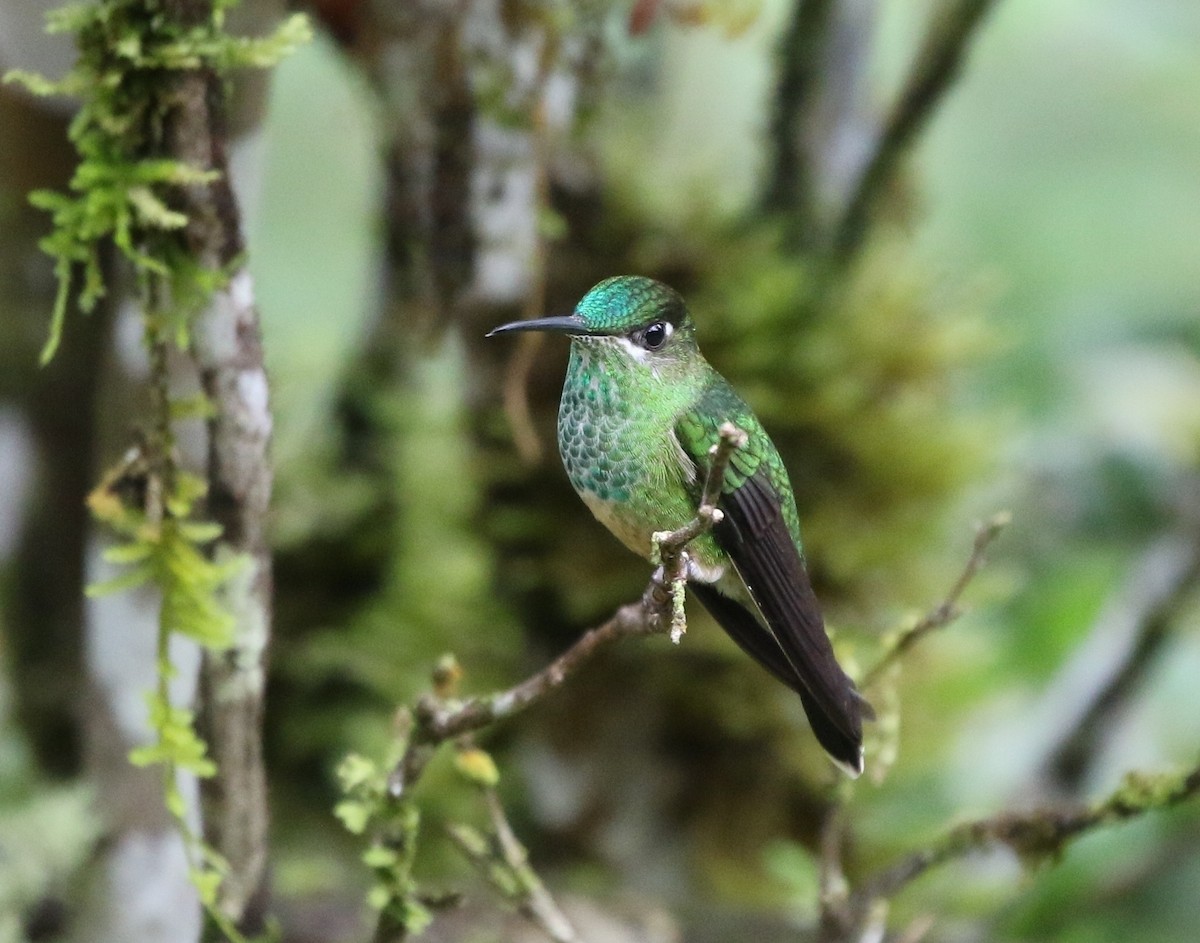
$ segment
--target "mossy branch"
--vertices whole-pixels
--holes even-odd
[[[48,17],[50,31],[74,35],[79,56],[60,83],[19,72],[5,76],[38,94],[66,94],[81,100],[68,132],[80,158],[67,193],[37,192],[30,201],[52,213],[52,231],[40,245],[54,260],[59,287],[42,361],[50,360],[60,342],[68,304],[72,298],[85,313],[109,290],[101,257],[110,242],[132,267],[151,367],[151,429],[144,442],[92,493],[92,511],[124,539],[107,557],[131,569],[93,592],[114,591],[149,581],[161,591],[157,686],[149,701],[156,742],[130,757],[139,764],[162,764],[166,804],[184,836],[194,883],[213,925],[209,932],[235,941],[263,926],[251,903],[265,897],[265,781],[261,767],[261,698],[239,719],[240,729],[232,733],[210,726],[209,745],[195,732],[192,712],[169,702],[167,681],[175,671],[168,654],[171,635],[184,634],[204,645],[206,665],[225,658],[224,649],[238,649],[231,663],[260,665],[266,635],[252,652],[243,643],[246,622],[266,626],[265,605],[249,613],[247,582],[266,596],[264,522],[269,482],[262,429],[270,427],[265,380],[234,387],[222,358],[240,357],[238,378],[248,379],[257,335],[251,292],[235,276],[241,250],[236,206],[227,177],[221,86],[232,68],[271,66],[311,34],[305,17],[291,17],[274,33],[258,40],[231,36],[225,30],[225,13],[237,0],[103,0],[68,5]],[[173,425],[180,412],[195,410],[172,402],[168,358],[172,347],[191,352],[204,382],[212,458],[207,483],[192,479],[176,468]],[[220,809],[205,811],[206,844],[193,834],[176,780],[178,771],[190,770],[208,784],[220,780]],[[228,475],[229,428],[240,434],[239,471],[249,467],[268,487],[250,487]],[[207,685],[201,710],[236,699],[232,685]],[[214,336],[238,337],[239,351],[215,350]],[[202,497],[214,521],[194,520]],[[253,817],[225,813],[258,805]],[[237,331],[220,319],[232,311]],[[224,292],[231,304],[209,304]],[[248,397],[259,412],[244,408]]]
[[[830,924],[837,929],[822,938],[828,942],[860,940],[865,929],[884,911],[880,903],[890,899],[929,871],[972,854],[998,846],[1007,847],[1027,866],[1034,867],[1057,861],[1073,841],[1090,832],[1185,803],[1200,794],[1200,765],[1183,773],[1130,773],[1113,793],[1094,803],[1064,808],[1046,808],[1023,812],[1005,812],[956,825],[928,846],[908,854],[866,880],[848,896]]]

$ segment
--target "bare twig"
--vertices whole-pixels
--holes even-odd
[[[986,561],[986,552],[998,535],[1011,522],[1011,514],[1005,511],[996,513],[986,521],[977,525],[973,548],[966,564],[944,599],[913,625],[901,633],[877,664],[866,673],[861,682],[862,688],[866,689],[881,678],[885,671],[894,664],[927,635],[952,623],[961,615],[959,599]]]
[[[447,740],[468,732],[475,731],[512,716],[556,690],[582,665],[603,649],[620,639],[658,633],[663,630],[659,617],[669,596],[662,583],[654,579],[640,601],[622,606],[607,622],[589,630],[570,648],[547,666],[517,685],[504,691],[447,704],[430,695],[423,696],[418,702],[415,714],[416,726],[402,760],[393,771],[389,784],[389,792],[397,799],[418,780],[436,747]]]
[[[485,786],[482,791],[492,830],[486,835],[470,825],[459,823],[448,826],[447,833],[451,840],[501,897],[513,903],[522,915],[545,931],[548,936],[557,943],[582,943],[581,938],[530,864],[527,850],[513,830],[494,786]]]
[[[526,320],[540,317],[545,313],[548,259],[548,246],[542,218],[551,207],[548,126],[545,101],[545,90],[556,58],[552,51],[558,46],[547,38],[541,54],[538,73],[532,93],[533,101],[530,111],[530,142],[534,178],[535,224],[530,262],[531,270],[530,288],[525,297],[522,315]],[[536,332],[520,336],[515,350],[506,368],[502,392],[504,406],[517,452],[528,465],[536,464],[542,459],[543,449],[531,416],[528,385],[530,376],[539,351],[546,339],[544,334]]]
[[[1115,717],[1140,688],[1156,656],[1170,636],[1170,628],[1181,606],[1200,580],[1200,533],[1166,535],[1154,543],[1145,553],[1115,597],[1104,608],[1085,646],[1089,662],[1088,679],[1098,674],[1094,666],[1095,647],[1123,646],[1124,653],[1091,693],[1086,705],[1058,740],[1042,765],[1046,775],[1056,786],[1073,792],[1083,782]]]
[[[997,0],[958,0],[938,15],[923,44],[895,105],[886,119],[874,151],[853,191],[839,225],[834,248],[835,254],[842,263],[850,261],[860,247],[877,205],[895,176],[898,167],[911,145],[957,77],[972,37]]]
[[[844,873],[842,861],[842,849],[845,837],[845,824],[843,816],[843,806],[839,801],[828,806],[821,824],[819,850],[819,906],[820,914],[817,938],[822,941],[841,938],[847,919],[846,906],[849,889]]]
[[[542,927],[558,943],[580,943],[580,938],[539,877],[529,864],[527,851],[513,831],[505,813],[503,806],[495,789],[488,789],[485,793],[485,799],[492,825],[504,862],[519,880],[521,895],[519,906],[522,913]]]

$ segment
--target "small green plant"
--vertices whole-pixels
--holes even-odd
[[[370,837],[361,859],[371,871],[374,879],[367,901],[378,912],[381,925],[395,927],[412,936],[422,932],[432,920],[431,909],[420,893],[413,871],[421,823],[420,809],[410,797],[394,798],[388,790],[388,779],[395,762],[381,764],[359,754],[351,754],[343,760],[337,771],[344,797],[335,808],[335,814],[351,834]],[[393,760],[398,762],[404,744],[398,744]]]
[[[203,778],[213,776],[217,770],[195,728],[193,710],[172,704],[169,685],[177,670],[169,657],[172,636],[188,637],[209,650],[222,650],[229,645],[233,626],[232,618],[219,602],[218,592],[243,564],[239,557],[217,562],[206,556],[205,547],[219,536],[220,528],[213,523],[191,519],[196,502],[205,495],[205,482],[192,475],[175,472],[173,485],[167,493],[140,448],[134,448],[88,497],[92,514],[122,539],[103,553],[106,562],[128,568],[115,578],[87,587],[91,597],[152,585],[161,595],[156,649],[157,679],[155,688],[146,695],[154,741],[131,751],[129,760],[137,766],[160,766],[166,808],[177,825],[188,855],[191,879],[209,916],[229,940],[237,942],[244,938],[217,906],[217,890],[228,867],[222,858],[202,840],[189,823],[186,802],[178,784],[181,772]]]

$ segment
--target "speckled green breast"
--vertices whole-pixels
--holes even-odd
[[[560,407],[558,426],[559,449],[570,481],[597,518],[636,554],[649,557],[653,532],[676,529],[692,519],[695,509],[689,488],[696,470],[679,445],[673,430],[678,416],[700,395],[696,383],[654,376],[650,370],[622,362],[623,353],[612,338],[574,340]],[[691,548],[706,565],[717,565],[723,556],[709,537]]]

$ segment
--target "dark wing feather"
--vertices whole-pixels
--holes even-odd
[[[689,588],[719,625],[725,630],[741,649],[757,661],[779,681],[798,693],[803,693],[804,687],[798,674],[774,637],[751,612],[735,600],[723,594],[712,585],[691,581]]]
[[[713,532],[719,545],[729,555],[792,670],[793,682],[782,679],[801,694],[806,713],[820,742],[832,756],[854,770],[861,771],[862,718],[870,710],[834,657],[818,604],[798,549],[782,516],[780,499],[762,468],[722,495],[719,505],[725,517]],[[767,647],[759,640],[746,645],[742,627],[732,630],[718,615],[718,619],[734,639],[778,677],[781,666],[772,667],[763,657]]]
[[[787,659],[775,638],[765,629],[751,612],[736,601],[722,594],[711,585],[691,582],[689,588],[718,623],[743,650],[761,664],[775,677],[798,694],[817,740],[828,753],[857,772],[861,772],[860,739],[850,737],[827,719],[824,712],[809,693],[796,670]]]

